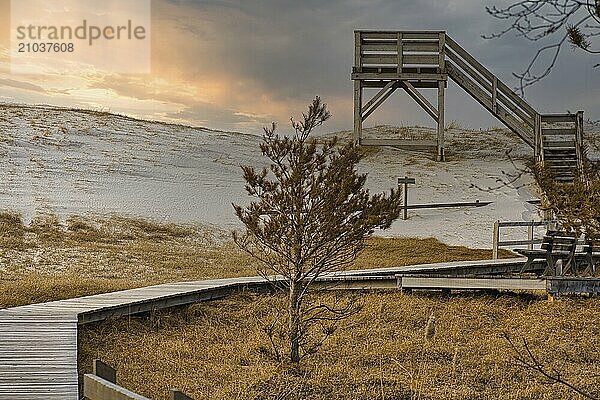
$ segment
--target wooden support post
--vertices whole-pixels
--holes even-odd
[[[100,360],[94,358],[93,363],[93,368],[92,373],[97,376],[109,382],[117,384],[116,370],[111,367]]]
[[[403,66],[403,33],[398,31],[397,36],[397,70],[398,78],[401,78]]]
[[[362,82],[359,78],[354,81],[354,120],[353,139],[356,144],[360,144],[362,133]],[[361,32],[355,31],[355,45],[354,72],[362,72],[361,59]]]
[[[438,83],[438,117],[437,121],[438,125],[437,138],[437,161],[445,161],[444,148],[444,130],[445,126],[444,115],[445,102],[444,98],[445,86],[445,82],[440,80]],[[441,74],[445,73],[445,46],[446,36],[445,32],[440,32],[439,34],[438,61]]]
[[[444,101],[445,82],[441,80],[438,83],[438,110],[437,143],[437,161],[445,161],[444,148],[444,129],[445,99]]]
[[[534,156],[537,162],[543,162],[542,151],[542,146],[541,123],[541,116],[538,112],[534,116]]]
[[[498,80],[496,76],[494,76],[492,82],[492,107],[493,113],[497,113],[498,112],[497,103],[497,88]]]
[[[403,189],[403,195],[404,193],[403,200],[404,209],[403,212],[403,220],[407,220],[408,206],[408,187],[407,183],[405,183]]]
[[[493,240],[492,255],[492,259],[498,259],[499,236],[499,227],[500,221],[498,220],[494,222],[493,233]]]
[[[446,36],[445,32],[441,32],[439,33],[438,42],[439,45],[438,50],[438,62],[441,74],[445,73],[445,42]]]
[[[577,157],[578,171],[582,177],[584,172],[584,168],[583,157],[584,159],[583,150],[583,129],[584,121],[583,117],[584,111],[577,111],[576,116],[575,129],[576,127],[576,147]]]
[[[584,111],[577,111],[576,116],[578,131],[579,137],[577,138],[580,144],[584,143],[583,142],[583,135],[584,115]]]
[[[353,138],[355,143],[359,145],[362,135],[362,105],[362,84],[360,80],[354,80],[354,123]]]

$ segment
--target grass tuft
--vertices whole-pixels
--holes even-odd
[[[8,211],[0,212],[0,247],[10,249],[21,249],[24,245],[25,228],[20,214]]]
[[[34,217],[31,221],[28,230],[33,233],[36,234],[38,241],[47,244],[59,244],[65,239],[65,231],[57,215],[51,214],[41,214]]]

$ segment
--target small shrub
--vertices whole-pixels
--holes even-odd
[[[37,235],[37,241],[48,243],[59,243],[63,241],[65,236],[64,230],[57,215],[53,214],[40,214],[42,215],[35,216],[30,223],[29,227],[29,231]]]
[[[21,215],[17,213],[8,211],[0,212],[0,247],[7,248],[22,248],[24,245],[24,240],[25,228],[22,221]]]
[[[91,242],[103,240],[104,236],[96,224],[92,221],[83,217],[77,216],[71,216],[66,220],[67,230],[70,238],[75,240],[84,242],[89,241]]]

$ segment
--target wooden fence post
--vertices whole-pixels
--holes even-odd
[[[534,242],[533,244],[534,236],[534,220],[532,220],[531,223],[532,224],[528,226],[528,240],[531,242],[528,244],[528,248],[529,250],[533,250]]]
[[[499,220],[498,220],[494,222],[493,233],[493,242],[492,255],[492,259],[498,259],[499,236]]]
[[[408,212],[408,184],[415,184],[416,182],[415,178],[410,178],[406,176],[403,178],[398,178],[398,187],[403,189],[403,194],[403,220],[407,220],[408,216],[407,214]]]
[[[171,389],[170,391],[170,395],[169,399],[172,400],[193,400],[192,398],[186,395],[182,392],[176,389]]]
[[[92,373],[97,376],[109,382],[117,384],[116,370],[100,360],[94,358],[93,363],[93,369]]]
[[[363,87],[362,80],[356,79],[354,82],[354,113],[353,136],[354,143],[359,145],[362,137],[362,124],[363,120],[362,111],[362,97]],[[361,63],[361,40],[362,42],[361,32],[355,30],[355,37],[354,72],[361,72],[362,68]]]

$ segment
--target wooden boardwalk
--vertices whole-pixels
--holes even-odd
[[[113,317],[139,313],[223,297],[245,288],[252,289],[267,285],[263,278],[252,277],[166,284],[78,298],[24,306],[0,310],[0,400],[78,400],[77,341],[77,329],[78,325]]]
[[[130,315],[224,297],[244,289],[263,290],[268,288],[269,283],[262,277],[236,278],[165,284],[116,292],[0,310],[0,400],[78,400],[77,343],[77,326],[111,317]],[[512,259],[469,262],[445,263],[356,271],[333,275],[329,277],[347,282],[346,286],[340,284],[339,289],[396,288],[396,275],[410,273],[461,272],[465,270],[478,271],[488,274],[492,271],[520,268],[525,259]]]

